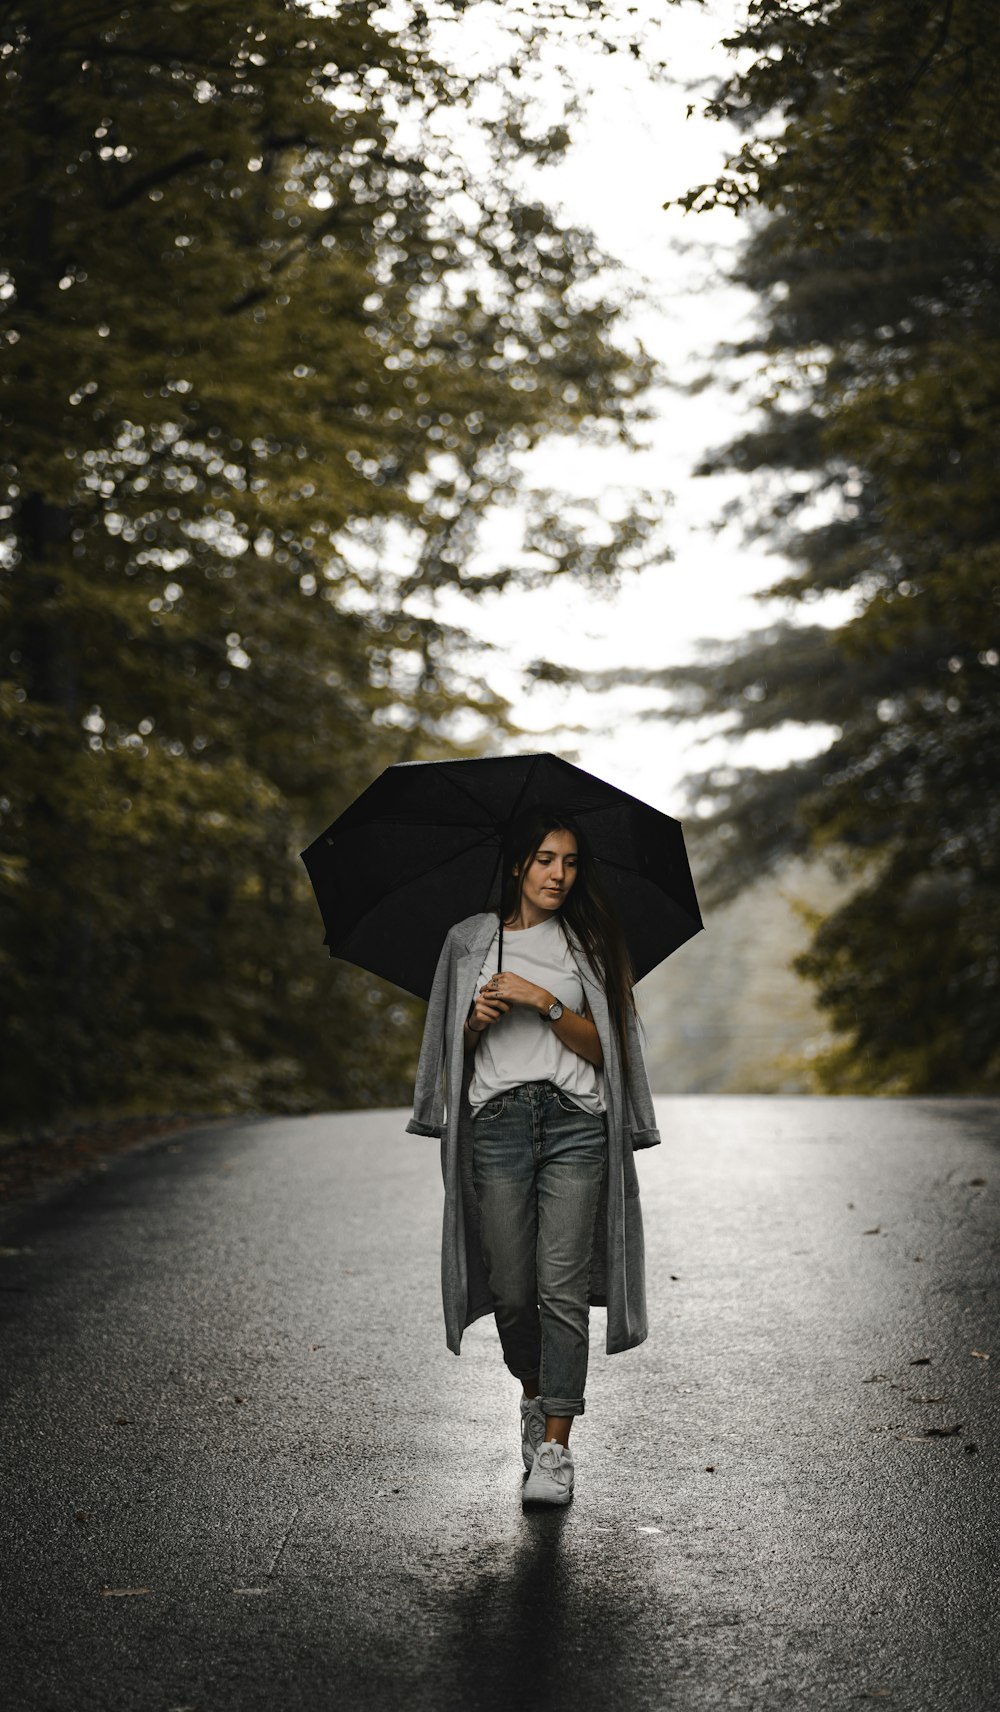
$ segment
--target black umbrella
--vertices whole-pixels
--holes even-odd
[[[623,927],[637,980],[703,927],[679,821],[552,754],[433,762],[400,763],[388,768],[302,854],[322,912],[329,952],[427,998],[446,931],[460,919],[499,904],[502,839],[508,823],[523,810],[541,804],[575,820],[585,835]]]

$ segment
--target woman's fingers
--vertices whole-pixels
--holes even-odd
[[[508,1006],[517,1003],[532,1005],[536,1003],[539,990],[534,984],[515,974],[505,971],[493,978],[482,990],[490,1002],[494,1002],[501,997]]]

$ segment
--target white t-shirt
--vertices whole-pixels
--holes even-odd
[[[604,1112],[603,1074],[588,1060],[562,1044],[549,1021],[529,1006],[516,1004],[484,1031],[477,1045],[469,1096],[473,1114],[496,1095],[521,1083],[546,1080],[554,1084],[585,1111]],[[554,913],[550,918],[523,930],[504,929],[503,954],[504,970],[521,976],[560,998],[565,1008],[584,1014],[583,986],[559,920]],[[476,993],[497,971],[498,933],[488,950],[476,984]]]

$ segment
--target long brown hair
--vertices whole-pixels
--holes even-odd
[[[627,1074],[629,1064],[628,1019],[636,1015],[633,987],[634,977],[625,938],[618,916],[608,897],[585,835],[572,817],[556,813],[542,805],[524,811],[509,823],[504,835],[500,911],[501,925],[519,909],[523,878],[546,837],[553,831],[567,831],[576,839],[578,859],[576,878],[557,913],[573,932],[604,987],[610,1019],[619,1048],[623,1070]]]

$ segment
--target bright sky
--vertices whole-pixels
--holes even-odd
[[[442,616],[502,646],[508,655],[483,658],[490,682],[512,697],[522,724],[540,733],[536,746],[575,757],[582,766],[674,814],[684,809],[683,776],[735,753],[723,735],[696,743],[705,731],[637,717],[642,709],[662,705],[662,695],[630,689],[599,696],[543,687],[521,694],[517,668],[540,657],[582,667],[660,666],[692,659],[700,639],[736,636],[784,613],[783,605],[753,601],[753,594],[782,575],[783,561],[744,544],[737,524],[717,534],[712,527],[726,502],[746,491],[735,478],[695,478],[691,471],[704,451],[729,439],[746,422],[746,405],[719,381],[693,398],[666,387],[653,397],[658,419],[647,426],[648,449],[639,452],[582,448],[574,443],[548,443],[521,461],[529,483],[614,500],[615,492],[635,488],[674,495],[663,526],[674,561],[632,576],[616,598],[589,596],[562,579],[531,595],[512,592],[474,602],[455,593],[438,606]],[[716,340],[735,336],[754,308],[752,298],[722,282],[719,269],[743,228],[729,213],[686,215],[661,208],[667,198],[716,175],[734,135],[718,123],[684,113],[697,94],[671,84],[654,84],[631,55],[599,56],[581,52],[581,76],[593,86],[567,160],[541,171],[526,188],[594,232],[599,244],[649,281],[654,305],[634,321],[638,334],[676,382],[710,370]],[[663,37],[672,71],[683,83],[723,75],[732,62],[718,44],[741,9],[736,0],[655,8],[665,18]],[[816,749],[819,735],[789,727],[741,746],[740,761],[769,765]],[[500,524],[494,540],[485,542],[487,557],[502,557],[504,538]],[[810,608],[810,620],[835,616],[834,608]],[[551,726],[584,726],[584,732],[547,732]]]

